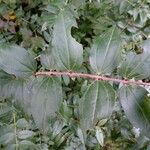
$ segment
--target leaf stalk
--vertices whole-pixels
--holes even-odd
[[[139,86],[141,85],[146,86],[150,86],[150,82],[143,82],[140,80],[131,80],[121,79],[109,77],[103,76],[92,74],[81,73],[75,72],[65,72],[49,71],[45,71],[41,72],[37,72],[36,71],[35,76],[68,76],[72,78],[80,77],[81,78],[86,78],[94,80],[112,81],[113,82],[125,84],[139,85]]]

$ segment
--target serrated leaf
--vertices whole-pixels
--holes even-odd
[[[118,31],[116,27],[112,27],[111,29],[102,36],[97,37],[97,38],[94,43],[91,49],[90,54],[90,63],[92,70],[98,74],[111,74],[116,67],[117,65],[117,61],[119,58],[120,48],[121,40],[120,42],[120,37]]]
[[[118,70],[118,74],[125,78],[129,78],[142,79],[146,78],[150,76],[150,53],[149,49],[150,45],[149,44],[150,40],[147,40],[144,42],[143,49],[144,50],[142,54],[137,54],[134,52],[129,52],[121,64]]]
[[[71,35],[71,28],[74,26],[76,26],[76,22],[75,19],[69,10],[62,10],[58,16],[57,20],[54,25],[53,36],[52,44],[55,50],[54,51],[57,62],[58,71],[59,70],[77,70],[81,65],[83,61],[83,49],[82,45],[77,42]]]
[[[113,88],[110,84],[105,82],[95,81],[87,87],[87,89],[84,94],[82,98],[79,103],[80,108],[81,122],[81,128],[85,131],[94,125],[95,121],[96,123],[97,119],[100,119],[110,117],[111,114],[114,106],[115,100],[115,92]]]
[[[0,51],[0,69],[3,70],[9,74],[12,74],[18,77],[28,77],[32,75],[36,70],[36,63],[34,59],[32,57],[24,48],[17,46],[5,46],[7,47],[1,46]]]
[[[120,89],[119,94],[119,98],[121,102],[121,104],[125,113],[129,120],[133,125],[136,128],[141,130],[139,131],[143,133],[147,136],[150,137],[149,130],[150,132],[150,97],[147,97],[147,93],[148,93],[145,89],[141,87],[131,86],[124,86]]]
[[[61,87],[59,78],[49,78],[45,77],[47,78],[38,78],[36,82],[37,82],[34,86],[34,88],[32,92],[31,108],[31,112],[36,123],[38,127],[43,129],[45,132],[48,128],[48,119],[49,119],[54,116],[58,109],[61,101],[62,101],[62,89]]]

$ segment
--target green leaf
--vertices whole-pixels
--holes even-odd
[[[25,139],[33,137],[35,134],[33,131],[27,130],[21,130],[23,131],[19,131],[18,134],[18,138],[21,139]]]
[[[22,119],[19,119],[16,123],[17,128],[21,129],[25,129],[29,128],[29,124],[25,118],[20,118]]]
[[[83,49],[82,45],[77,42],[71,35],[71,28],[74,26],[76,26],[76,22],[75,19],[72,14],[69,10],[62,10],[58,16],[57,20],[54,25],[53,36],[52,44],[53,44],[55,50],[54,51],[57,62],[58,70],[77,70],[82,65],[83,59]]]
[[[96,137],[99,143],[103,148],[104,144],[104,138],[103,131],[100,129],[102,128],[96,127]]]
[[[17,46],[5,46],[7,47],[1,46],[0,51],[0,69],[1,69],[8,73],[8,74],[12,74],[18,77],[28,77],[32,75],[36,70],[36,63],[34,59],[32,57],[24,48]]]
[[[113,110],[113,108],[115,101],[116,95],[115,97],[115,92],[113,88],[110,84],[105,82],[95,81],[87,87],[87,89],[84,94],[80,102],[79,101],[81,120],[81,128],[85,131],[93,126],[95,122],[99,119],[110,117],[111,114]]]
[[[15,140],[15,134],[12,132],[8,132],[10,133],[7,133],[1,136],[0,139],[0,144],[6,145],[7,144],[13,143]]]
[[[6,123],[12,120],[12,116],[14,109],[14,107],[7,103],[0,100],[0,123]]]
[[[94,72],[96,72],[98,74],[111,74],[116,67],[118,62],[117,61],[119,57],[120,47],[121,42],[120,37],[118,31],[116,27],[112,27],[111,29],[102,36],[97,37],[97,38],[94,43],[91,49],[90,54],[90,64]]]
[[[62,88],[60,84],[60,79],[58,78],[49,78],[45,77],[47,78],[38,78],[35,85],[34,84],[34,88],[32,91],[31,109],[31,112],[36,123],[38,127],[43,129],[45,132],[48,128],[48,119],[49,119],[54,116],[58,109],[62,100]]]
[[[52,51],[52,47],[50,50],[50,48],[42,52],[42,54],[40,56],[40,60],[43,67],[50,70],[55,70],[56,68],[56,62],[53,55]]]
[[[24,140],[20,142],[19,143],[19,148],[25,150],[29,150],[30,149],[35,150],[39,150],[40,149],[39,146],[38,146],[30,141]]]
[[[140,129],[140,132],[144,133],[146,136],[150,137],[149,130],[150,132],[150,97],[147,97],[148,92],[143,88],[142,87],[130,86],[124,86],[120,89],[119,93],[119,97],[120,97],[121,104],[125,113],[129,120],[133,125],[135,127]]]
[[[146,78],[150,76],[150,53],[149,49],[150,43],[149,45],[150,39],[144,42],[143,49],[144,50],[142,54],[137,54],[134,52],[129,52],[121,64],[118,70],[118,74],[125,78],[129,78],[142,79]]]
[[[0,71],[0,97],[7,98],[13,98],[17,101],[16,102],[20,104],[25,111],[30,112],[30,89],[32,86],[32,82],[30,82],[34,79],[31,78],[27,80],[25,80],[20,78],[16,78],[12,75],[10,75],[5,72],[1,70]]]

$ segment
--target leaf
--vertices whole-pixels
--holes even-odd
[[[18,134],[18,138],[21,139],[25,139],[33,137],[35,134],[33,131],[27,130],[21,130],[23,131],[19,131]]]
[[[141,87],[131,86],[124,86],[120,89],[119,94],[119,98],[121,102],[121,104],[125,113],[129,120],[133,125],[136,128],[141,130],[139,131],[143,133],[147,136],[150,137],[149,130],[150,132],[150,97],[147,97],[147,93],[148,93],[145,89]]]
[[[3,101],[0,101],[0,123],[5,123],[9,122],[12,118],[13,110],[14,112],[14,107],[13,107],[9,104]]]
[[[24,48],[17,46],[5,46],[7,47],[2,46],[0,49],[0,69],[1,69],[8,73],[8,74],[12,74],[18,77],[28,77],[32,75],[36,70],[36,63],[35,61]]]
[[[150,55],[149,48],[150,44],[149,46],[150,39],[148,40],[146,40],[143,45],[143,50],[144,50],[142,54],[137,54],[134,52],[129,52],[121,64],[118,70],[118,74],[125,78],[129,78],[142,79],[146,78],[150,76]]]
[[[34,84],[34,88],[32,91],[31,109],[31,112],[36,123],[38,127],[43,129],[45,132],[48,128],[48,119],[49,119],[54,116],[60,105],[60,103],[62,100],[62,87],[61,87],[59,78],[38,78],[35,85]]]
[[[25,150],[29,150],[30,149],[35,150],[39,150],[40,149],[39,146],[31,142],[31,141],[24,140],[19,143],[19,148]]]
[[[57,62],[58,70],[64,71],[65,70],[77,70],[82,65],[83,59],[83,49],[82,45],[77,42],[71,35],[71,28],[74,26],[76,26],[76,22],[75,19],[70,11],[64,10],[62,10],[58,16],[56,23],[54,24],[53,37],[52,44],[55,50],[54,51]]]
[[[30,93],[32,86],[32,79],[33,81],[32,76],[30,79],[26,80],[18,78],[16,78],[12,75],[10,75],[5,72],[1,70],[0,71],[0,97],[7,98],[13,98],[17,101],[16,102],[20,104],[25,111],[30,113],[30,99],[31,93]]]
[[[21,129],[25,129],[29,128],[29,124],[25,118],[20,118],[22,119],[17,120],[16,124],[17,128]]]
[[[116,64],[119,58],[120,48],[121,40],[120,42],[120,37],[118,31],[116,27],[112,27],[114,28],[109,29],[109,31],[102,36],[97,37],[97,38],[94,43],[91,49],[90,54],[90,64],[93,70],[94,71],[98,74],[111,74],[116,67],[118,65]]]
[[[43,51],[41,55],[40,56],[40,60],[43,67],[50,70],[55,70],[56,68],[56,61],[55,60],[52,52],[53,50],[49,48],[48,50]]]
[[[96,137],[99,143],[103,148],[104,145],[104,136],[102,131],[101,128],[97,127],[96,130]]]
[[[15,134],[13,132],[9,132],[5,134],[0,137],[0,145],[3,144],[4,145],[12,143],[15,141]]]
[[[81,122],[80,121],[82,129],[85,131],[93,126],[97,119],[101,119],[103,118],[110,117],[111,113],[112,113],[115,101],[115,92],[112,86],[108,83],[97,81],[95,81],[87,87],[87,89],[84,94],[79,103],[80,108]]]

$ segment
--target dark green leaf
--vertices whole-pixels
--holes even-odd
[[[7,47],[2,46],[0,49],[0,69],[1,69],[10,74],[12,74],[18,77],[28,77],[32,75],[36,70],[36,63],[34,59],[31,56],[24,48],[17,46],[5,46]]]
[[[32,92],[31,110],[31,112],[36,123],[38,127],[43,129],[45,132],[48,128],[48,119],[49,119],[54,116],[58,109],[62,100],[62,89],[61,87],[59,78],[38,78],[36,82],[37,82],[34,86],[34,88]]]
[[[112,72],[116,67],[117,59],[119,58],[120,46],[121,43],[120,38],[118,31],[116,27],[112,27],[109,31],[102,36],[99,36],[95,41],[91,49],[90,54],[90,64],[94,72],[96,72],[98,74],[111,74]]]
[[[112,112],[115,100],[115,92],[112,86],[108,83],[97,81],[95,81],[87,87],[87,89],[84,94],[79,104],[80,106],[80,107],[81,123],[82,128],[85,131],[91,127],[97,120],[98,119],[107,118],[105,117],[110,117],[110,116]]]
[[[125,112],[125,113],[130,121],[133,125],[135,127],[140,129],[140,132],[142,132],[149,137],[150,137],[149,130],[150,132],[150,97],[147,97],[147,93],[148,93],[145,89],[141,87],[129,86],[123,86],[120,90],[119,95],[122,107]]]
[[[71,28],[74,26],[76,26],[76,22],[74,17],[73,16],[70,11],[64,10],[63,9],[60,13],[54,26],[53,37],[53,43],[52,41],[55,50],[54,51],[56,58],[59,71],[60,70],[74,70],[78,69],[81,65],[83,60],[83,50],[82,45],[77,42],[71,35]]]

